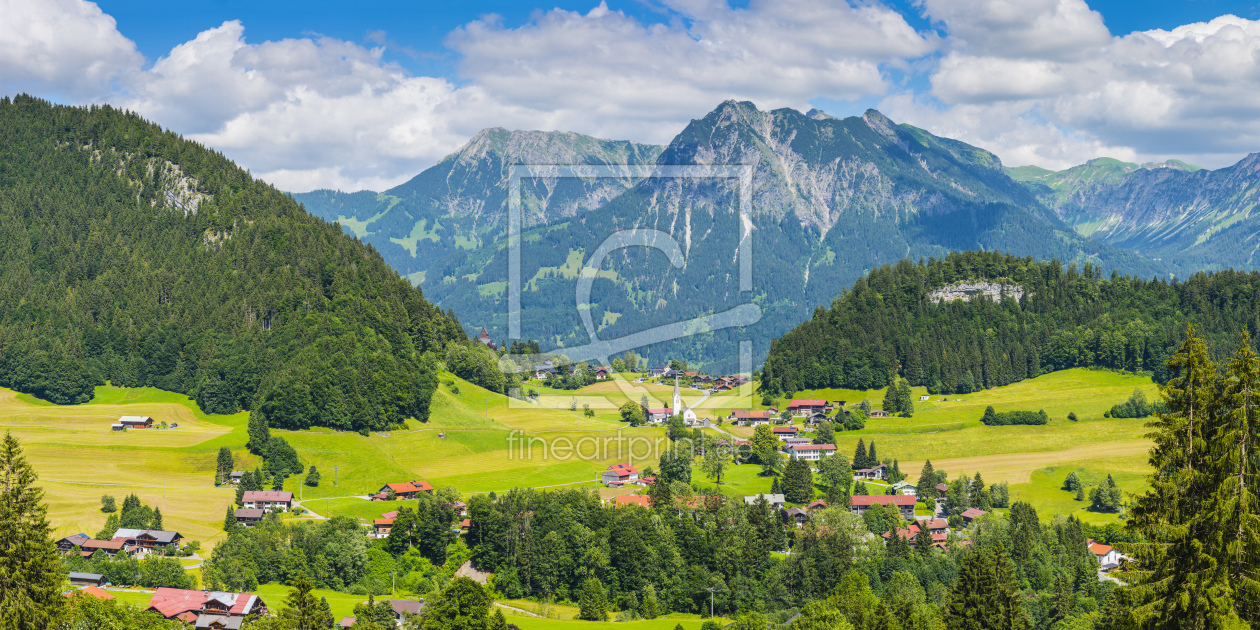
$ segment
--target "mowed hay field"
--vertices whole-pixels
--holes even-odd
[[[443,374],[428,423],[410,422],[407,430],[363,435],[320,428],[304,431],[272,430],[292,443],[305,465],[318,467],[322,477],[318,488],[300,486],[301,475],[288,478],[286,489],[300,495],[316,513],[369,519],[393,508],[389,503],[371,503],[360,498],[389,482],[424,479],[436,487],[453,486],[463,492],[503,491],[517,487],[597,487],[596,478],[609,464],[629,461],[641,467],[655,466],[665,439],[662,428],[626,428],[615,408],[626,400],[618,383],[602,382],[567,395],[578,400],[578,411],[540,406],[492,393],[449,375]],[[207,417],[187,397],[159,390],[100,387],[93,403],[76,406],[58,406],[0,389],[0,426],[20,437],[46,491],[56,533],[97,532],[106,518],[98,509],[101,493],[121,498],[132,491],[163,511],[166,527],[212,546],[221,535],[221,522],[235,491],[213,486],[215,458],[220,445],[231,447],[241,469],[261,463],[245,451],[247,413]],[[1068,369],[998,389],[951,397],[948,402],[917,403],[914,418],[871,419],[863,431],[838,433],[836,446],[849,457],[858,439],[876,442],[880,456],[895,458],[913,479],[925,458],[952,474],[981,472],[987,482],[1010,481],[1013,499],[1026,498],[1042,509],[1080,510],[1082,505],[1055,491],[1043,469],[1073,467],[1092,473],[1115,472],[1124,491],[1137,491],[1145,468],[1144,420],[1103,419],[1103,412],[1141,387],[1153,401],[1156,387],[1145,377],[1098,371]],[[1048,426],[984,427],[978,422],[987,404],[1001,411],[1045,409],[1052,419]],[[120,415],[146,415],[180,425],[178,429],[111,432],[109,427]],[[733,467],[725,492],[765,491],[770,486],[749,467]],[[798,393],[797,398],[869,400],[878,407],[883,391],[849,392],[835,390]],[[728,391],[704,401],[719,406],[702,415],[721,416],[752,401]],[[582,400],[593,395],[609,400],[608,406],[593,406],[594,418],[581,413]],[[717,434],[748,435],[752,430],[723,424]],[[670,386],[650,385],[653,394],[671,392]],[[704,396],[694,390],[685,392],[690,403]],[[1080,417],[1079,423],[1065,420],[1071,410]]]

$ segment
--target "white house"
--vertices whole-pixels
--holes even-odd
[[[787,446],[786,452],[793,459],[799,459],[809,461],[817,461],[823,458],[834,454],[836,447],[830,444],[795,444]]]
[[[242,502],[244,508],[253,508],[262,509],[267,512],[276,511],[286,511],[292,507],[292,493],[276,491],[247,491],[243,493]]]
[[[1099,561],[1100,567],[1103,572],[1108,572],[1113,569],[1118,568],[1121,556],[1113,547],[1088,539],[1087,544],[1090,551]]]

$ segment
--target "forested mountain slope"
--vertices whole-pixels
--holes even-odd
[[[594,284],[591,313],[601,339],[613,339],[658,326],[727,310],[751,300],[762,308],[761,321],[744,329],[729,329],[660,344],[646,351],[652,359],[681,358],[719,370],[734,370],[738,339],[753,339],[756,361],[765,356],[771,338],[782,334],[865,272],[903,257],[942,256],[955,249],[1000,249],[1043,259],[1061,258],[1148,275],[1167,273],[1165,266],[1078,236],[1004,171],[997,157],[984,150],[891,121],[876,111],[844,119],[786,109],[762,112],[751,103],[729,101],[687,126],[659,155],[624,143],[616,154],[607,144],[537,143],[530,159],[551,163],[607,163],[613,159],[653,159],[660,175],[673,165],[748,165],[751,169],[752,292],[740,292],[737,250],[740,234],[738,179],[620,179],[626,190],[595,209],[574,200],[599,198],[579,180],[569,180],[575,189],[528,213],[522,255],[522,336],[540,340],[546,350],[588,343],[574,300],[578,267],[611,235],[626,228],[652,228],[672,235],[687,262],[676,269],[661,254],[639,247],[614,251]],[[434,302],[454,310],[475,329],[485,326],[496,340],[506,338],[508,266],[502,205],[504,165],[522,154],[504,150],[477,152],[499,133],[483,132],[469,146],[405,185],[380,196],[382,204],[402,198],[385,216],[411,206],[399,190],[429,191],[426,230],[436,224],[465,226],[456,236],[424,234],[402,271],[412,270]],[[332,220],[353,202],[350,198],[316,193],[297,196]],[[483,206],[441,204],[437,201],[457,190],[471,198],[479,189]],[[543,177],[532,184],[535,196],[551,183]],[[569,199],[563,212],[556,199]]]
[[[1047,371],[1088,366],[1151,372],[1158,383],[1167,380],[1166,360],[1184,340],[1187,322],[1195,325],[1218,361],[1232,353],[1244,328],[1254,337],[1260,325],[1260,273],[1227,271],[1195,274],[1182,281],[1148,280],[1114,273],[1106,279],[1092,263],[1079,268],[997,253],[969,251],[917,263],[906,260],[876,269],[836,297],[829,308],[816,308],[813,318],[773,342],[766,364],[761,386],[772,393],[824,387],[879,388],[896,374],[935,393],[963,393],[1023,380]],[[945,287],[976,293],[976,285],[988,285],[1001,299],[938,299]]]
[[[436,379],[423,354],[465,337],[457,321],[428,302],[370,248],[303,210],[289,196],[253,178],[221,155],[127,113],[107,107],[64,107],[21,96],[0,99],[0,384],[61,403],[85,402],[96,383],[154,387],[191,394],[207,412],[226,413],[261,405],[274,426],[297,428],[315,424],[350,429],[382,428],[409,416],[425,418]]]
[[[1260,200],[1260,154],[1251,154],[1233,166],[1215,170],[1202,169],[1173,160],[1158,164],[1133,164],[1103,157],[1057,173],[1031,167],[1007,170],[1082,235],[1162,261],[1184,270],[1239,268],[1257,269],[1260,227],[1260,218],[1254,211]]]

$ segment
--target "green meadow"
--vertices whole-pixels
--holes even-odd
[[[306,465],[315,465],[322,474],[318,488],[300,486],[301,476],[291,477],[285,485],[320,516],[347,515],[368,521],[391,509],[390,504],[356,498],[376,491],[387,482],[424,479],[436,487],[452,486],[463,492],[505,491],[515,487],[597,487],[596,478],[611,463],[630,461],[641,467],[655,465],[665,432],[659,428],[626,428],[615,407],[644,393],[667,400],[673,386],[605,381],[574,392],[545,392],[570,402],[559,408],[506,398],[444,374],[427,423],[411,422],[406,430],[362,435],[325,429],[273,432],[291,442]],[[922,390],[915,389],[915,412],[912,418],[871,419],[864,430],[837,433],[837,448],[850,457],[858,439],[876,443],[880,457],[897,458],[903,471],[914,477],[926,458],[952,475],[981,473],[988,483],[1009,481],[1013,498],[1031,501],[1043,513],[1075,513],[1092,522],[1106,522],[1116,516],[1092,513],[1057,488],[1070,466],[1092,475],[1112,473],[1125,492],[1141,491],[1148,444],[1142,420],[1105,419],[1102,413],[1140,387],[1154,400],[1156,387],[1147,377],[1079,369],[1056,372],[1001,388],[918,403]],[[247,413],[219,416],[202,414],[188,397],[151,388],[129,389],[99,387],[91,404],[59,406],[0,389],[0,428],[16,433],[39,472],[57,534],[96,533],[106,518],[99,510],[99,496],[137,493],[145,503],[161,507],[167,527],[211,547],[220,536],[223,515],[235,496],[233,488],[213,486],[215,457],[220,446],[231,447],[241,469],[261,464],[245,450]],[[978,421],[988,404],[1000,411],[1045,409],[1052,421],[1046,426],[985,427]],[[722,491],[732,495],[767,492],[770,484],[756,466],[730,466]],[[709,417],[725,417],[731,409],[760,406],[735,391],[708,397],[702,408]],[[797,393],[796,398],[882,402],[883,391],[820,390]],[[109,427],[120,415],[148,415],[179,428],[112,432]],[[751,435],[751,429],[724,424],[710,433],[740,437]],[[582,413],[582,403],[599,399],[592,418]],[[701,400],[702,392],[683,390],[689,404]],[[641,438],[633,451],[628,448],[633,438]],[[696,482],[708,483],[697,469]],[[1080,421],[1065,419],[1073,411]]]

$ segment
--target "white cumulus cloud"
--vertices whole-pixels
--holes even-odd
[[[96,4],[82,0],[0,0],[0,85],[7,94],[25,90],[74,100],[100,98],[110,93],[114,85],[138,72],[143,61],[133,42],[117,31],[115,20],[102,12]]]

